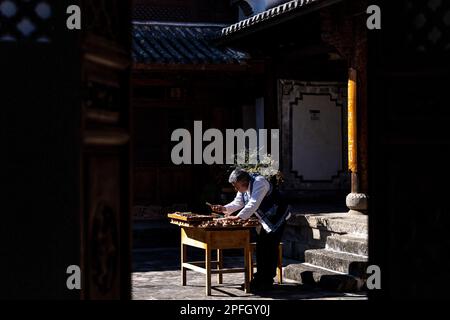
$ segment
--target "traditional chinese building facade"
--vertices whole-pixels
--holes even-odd
[[[171,158],[171,151],[176,143],[171,141],[171,133],[178,128],[185,128],[193,132],[194,121],[202,121],[203,129],[214,128],[224,131],[228,128],[254,128],[256,120],[255,112],[255,104],[262,91],[258,84],[263,79],[264,63],[254,60],[244,51],[217,45],[216,42],[221,33],[222,29],[237,19],[237,9],[230,6],[229,1],[167,1],[139,1],[134,8],[133,35],[133,94],[132,98],[134,126],[134,196],[135,204],[148,209],[150,215],[158,217],[166,211],[175,209],[206,210],[204,202],[220,201],[221,186],[225,186],[223,174],[207,165],[175,165]]]
[[[175,203],[192,205],[209,199],[200,199],[197,194],[212,180],[206,169],[199,166],[175,166],[170,163],[170,132],[178,126],[190,128],[194,120],[201,119],[207,126],[220,128],[280,129],[280,169],[285,179],[281,187],[290,200],[295,218],[290,221],[284,240],[284,252],[286,256],[340,272],[349,273],[349,264],[359,264],[362,271],[367,261],[367,215],[353,216],[367,211],[367,122],[366,65],[367,61],[365,3],[356,1],[268,1],[263,6],[261,1],[234,1],[235,11],[228,19],[198,22],[199,16],[194,13],[200,4],[191,3],[192,17],[179,20],[184,22],[156,21],[157,17],[139,17],[133,28],[134,86],[135,185],[135,201],[151,204],[154,211],[158,212]],[[343,234],[360,236],[352,240],[357,248],[343,249],[339,258],[326,248],[328,237],[336,237]],[[349,280],[346,285],[355,289],[359,285]],[[220,123],[209,120],[216,112]],[[202,107],[198,102],[198,93],[203,94]],[[335,238],[337,245],[348,239]],[[151,124],[156,118],[161,119],[156,126]],[[205,52],[218,52],[209,57]],[[329,220],[340,221],[336,226]],[[352,254],[360,255],[358,259],[353,258]],[[330,210],[336,215],[327,216]],[[219,114],[220,103],[224,103]]]
[[[5,189],[1,204],[2,220],[0,224],[1,298],[15,299],[129,299],[131,294],[133,206],[152,207],[159,218],[171,208],[201,209],[203,201],[220,201],[222,177],[206,166],[176,166],[170,161],[171,133],[174,128],[190,128],[195,120],[203,120],[205,127],[279,129],[281,133],[281,169],[285,176],[284,190],[294,205],[283,242],[283,253],[300,261],[285,268],[285,277],[347,291],[361,288],[368,263],[379,267],[382,273],[382,290],[370,291],[373,297],[404,298],[445,298],[449,287],[448,186],[450,179],[448,113],[450,2],[435,0],[372,1],[381,7],[381,30],[368,30],[366,23],[368,2],[352,0],[222,0],[142,0],[130,1],[75,1],[4,0],[0,2],[1,149],[0,180]],[[67,7],[76,4],[83,8],[82,30],[65,29]],[[79,266],[82,274],[81,290],[69,290],[67,282],[69,266]]]

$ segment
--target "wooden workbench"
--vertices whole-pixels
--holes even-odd
[[[217,274],[218,283],[222,285],[222,275],[225,273],[244,273],[244,286],[245,292],[249,292],[249,286],[250,264],[249,260],[250,250],[250,231],[251,227],[215,228],[181,227],[181,282],[184,287],[186,284],[186,271],[188,269],[205,274],[206,278],[206,296],[211,295],[211,274]],[[223,268],[223,256],[222,249],[244,249],[244,268]],[[197,247],[205,250],[205,261],[187,261],[187,246]],[[211,250],[217,250],[217,261],[211,261]],[[215,265],[215,270],[211,267]]]

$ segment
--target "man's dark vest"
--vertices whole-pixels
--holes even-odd
[[[270,187],[269,190],[260,204],[256,212],[262,220],[270,230],[269,232],[273,232],[277,230],[285,221],[287,214],[288,214],[287,205],[283,199],[279,191],[273,184],[269,182]],[[255,178],[259,175],[254,174],[250,176],[249,188],[250,190],[250,198],[253,191],[253,185]],[[246,193],[242,193],[243,201],[245,205],[249,201],[248,197]]]

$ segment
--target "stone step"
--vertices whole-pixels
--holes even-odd
[[[326,249],[340,252],[356,254],[357,255],[368,256],[368,241],[367,237],[361,237],[353,235],[332,235],[327,237],[326,244]]]
[[[352,215],[346,212],[319,214],[308,214],[291,212],[291,218],[287,221],[288,225],[299,226],[304,226],[312,228],[340,234],[356,234],[364,236],[368,235],[368,217],[365,215]]]
[[[368,261],[367,257],[346,253],[333,251],[325,249],[314,249],[305,251],[305,262],[310,264],[343,273],[348,274],[359,277],[364,277],[366,274],[366,270],[368,265]]]
[[[322,289],[341,292],[357,292],[364,289],[364,280],[347,274],[344,274],[321,268],[305,263],[297,263],[286,266],[283,270],[283,274],[284,278],[296,281],[302,284],[322,287]]]

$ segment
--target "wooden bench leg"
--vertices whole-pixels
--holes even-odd
[[[278,279],[278,283],[281,284],[283,283],[282,266],[282,245],[280,242],[278,249],[278,256],[277,269]]]
[[[217,269],[222,269],[223,267],[223,253],[221,249],[217,249]],[[217,276],[217,280],[218,284],[222,284],[223,282],[223,277],[222,273],[218,273]]]
[[[246,245],[244,248],[244,271],[245,269],[244,276],[245,280],[244,285],[245,292],[248,293],[250,292],[250,285],[249,280],[250,272],[250,268],[252,268],[252,266],[249,261],[250,259],[250,250],[249,245]]]
[[[206,295],[209,296],[211,295],[211,250],[209,246],[207,245],[205,249],[205,258],[206,278]]]
[[[182,286],[186,286],[186,280],[187,270],[183,265],[184,262],[187,262],[187,247],[185,244],[181,243],[181,280],[181,284]]]
[[[250,282],[253,278],[254,265],[253,254],[253,247],[254,246],[250,245],[249,254],[249,276]]]

